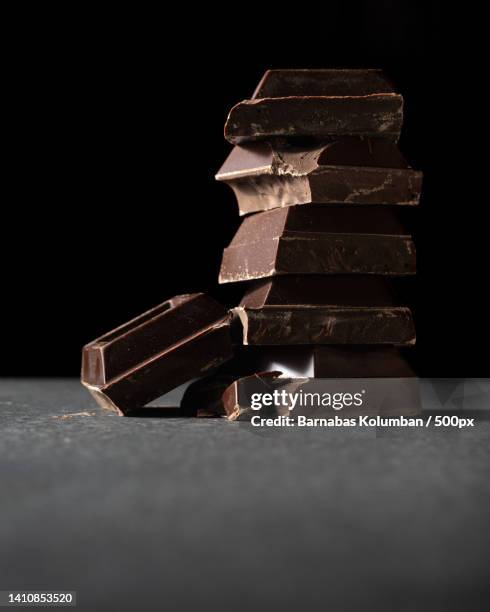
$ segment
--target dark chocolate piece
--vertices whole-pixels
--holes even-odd
[[[239,306],[233,310],[242,323],[244,344],[258,345],[311,344],[383,344],[412,345],[415,341],[415,330],[409,308],[399,306],[388,282],[384,278],[347,276],[327,277],[316,276],[304,277],[286,276],[256,283],[246,293]]]
[[[224,164],[216,176],[217,180],[225,182],[232,188],[237,198],[240,215],[286,206],[315,203],[336,204],[415,205],[419,203],[422,179],[422,172],[411,169],[395,144],[383,139],[366,139],[351,137],[344,137],[329,142],[301,148],[274,143],[258,142],[234,147]]]
[[[102,407],[113,410],[120,414],[125,414],[138,409],[172,389],[193,378],[200,376],[232,357],[232,350],[229,327],[230,319],[227,310],[210,298],[202,294],[192,294],[175,297],[169,300],[86,345],[83,350],[82,371],[82,381]]]
[[[218,371],[212,375],[198,379],[189,385],[184,394],[180,406],[182,411],[187,414],[202,417],[213,417],[225,415],[222,399],[223,393],[236,377],[230,373],[222,372]]]
[[[312,365],[314,376],[320,378],[408,378],[416,376],[404,353],[403,349],[391,346],[324,346],[315,348],[312,353]]]
[[[364,307],[301,305],[276,306],[256,308],[237,307],[233,309],[243,325],[243,344],[261,345],[322,344],[378,344],[411,345],[415,344],[415,332],[410,309],[405,307]]]
[[[282,386],[280,378],[282,372],[276,371],[271,371],[257,373],[246,377],[235,380],[226,388],[222,395],[222,403],[224,411],[229,420],[249,420],[254,413],[248,401],[245,402],[240,388],[245,382],[254,392],[261,393],[269,393],[275,389]],[[277,414],[277,410],[274,406],[270,412],[273,417]],[[286,414],[288,410],[286,406],[284,413]]]
[[[239,305],[248,308],[259,308],[266,305],[306,305],[337,306],[341,305],[354,307],[363,306],[377,307],[402,305],[399,300],[392,280],[377,276],[345,275],[284,275],[256,281],[250,283]]]
[[[402,126],[403,116],[403,100],[380,70],[270,70],[265,73],[251,100],[244,100],[232,108],[225,125],[225,138],[234,144],[260,139],[275,137],[308,137],[324,138],[333,135],[354,135],[377,136],[397,140]]]
[[[393,86],[381,69],[330,69],[272,69],[265,72],[254,92],[252,98],[256,99],[297,96],[313,96],[317,97],[326,96],[366,96],[378,94],[395,93]]]
[[[317,205],[308,207],[292,207],[273,210],[246,217],[229,246],[224,250],[219,279],[220,283],[244,281],[284,274],[355,274],[406,275],[415,274],[415,247],[410,237],[400,225],[395,215],[387,210],[361,208],[355,211],[348,209]]]

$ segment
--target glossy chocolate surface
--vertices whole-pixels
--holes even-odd
[[[219,279],[220,283],[245,281],[285,274],[374,274],[393,276],[414,274],[416,268],[415,247],[411,238],[393,213],[377,208],[362,207],[355,211],[348,209],[316,205],[309,207],[292,207],[264,212],[245,218],[229,246],[224,250]]]
[[[395,143],[382,139],[341,137],[327,142],[299,147],[280,141],[250,143],[234,147],[216,176],[217,180],[227,183],[236,194],[240,215],[281,207],[315,203],[331,204],[415,205],[419,202],[423,173],[410,168]]]
[[[376,136],[398,140],[403,120],[403,99],[380,70],[346,70],[271,70],[266,72],[255,92],[252,99],[240,102],[231,109],[225,127],[225,138],[234,144],[275,137],[306,137],[324,138],[333,135],[353,135]]]
[[[102,407],[124,414],[139,409],[168,391],[191,379],[202,375],[232,357],[232,349],[229,328],[230,319],[227,310],[204,294],[177,296],[169,300],[86,345],[83,350],[82,381]]]

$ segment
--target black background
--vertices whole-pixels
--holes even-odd
[[[7,161],[3,211],[3,328],[2,375],[78,375],[81,345],[178,292],[206,291],[232,305],[243,289],[216,286],[220,255],[240,222],[232,191],[212,179],[230,148],[221,135],[227,112],[234,103],[250,96],[265,69],[283,67],[383,67],[405,97],[406,114],[401,146],[413,166],[424,171],[424,195],[417,217],[418,276],[415,309],[418,337],[417,359],[421,376],[488,376],[485,351],[488,341],[488,308],[485,302],[488,282],[488,233],[484,223],[488,162],[483,147],[486,143],[486,73],[477,67],[482,58],[472,45],[486,41],[467,29],[465,14],[448,16],[442,2],[333,2],[297,7],[273,5],[274,16],[265,15],[267,4],[244,4],[221,11],[187,5],[180,8],[181,14],[118,13],[28,13],[11,21],[12,42],[7,55],[13,83],[6,94],[12,108],[6,119],[13,133]]]

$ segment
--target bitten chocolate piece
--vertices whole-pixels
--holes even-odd
[[[270,70],[265,73],[251,100],[245,100],[232,107],[225,125],[225,139],[234,144],[254,140],[275,137],[306,137],[324,138],[333,135],[354,135],[379,136],[394,140],[398,140],[403,120],[403,98],[395,90],[381,70],[354,70],[350,69],[328,70]]]
[[[287,206],[314,203],[337,204],[418,205],[420,196],[422,179],[422,173],[410,167],[395,144],[387,140],[344,137],[333,141],[312,146],[300,148],[277,143],[259,142],[234,147],[215,178],[228,184],[236,194],[240,215]]]
[[[234,312],[241,322],[243,329],[243,344],[259,345],[330,344],[378,344],[411,345],[415,343],[415,331],[410,308],[397,305],[385,279],[360,277],[324,277],[296,278],[282,277],[257,285],[248,292]]]
[[[88,344],[83,348],[82,363],[82,381],[102,407],[124,414],[141,408],[151,401],[191,379],[201,375],[232,357],[232,349],[229,330],[230,318],[226,309],[204,294],[188,294],[174,297]]]
[[[362,207],[355,211],[341,207],[333,208],[328,206],[316,205],[309,207],[292,207],[259,213],[245,218],[229,246],[224,250],[219,277],[219,283],[244,281],[286,274],[356,274],[405,275],[414,274],[416,265],[414,243],[391,211]]]

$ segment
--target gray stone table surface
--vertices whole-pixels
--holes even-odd
[[[334,431],[325,428],[265,430],[221,419],[123,418],[102,413],[78,381],[69,379],[0,380],[0,589],[77,590],[79,610],[268,610],[315,610],[468,611],[490,609],[490,420],[482,418],[469,430],[413,430],[377,432],[355,428]]]

